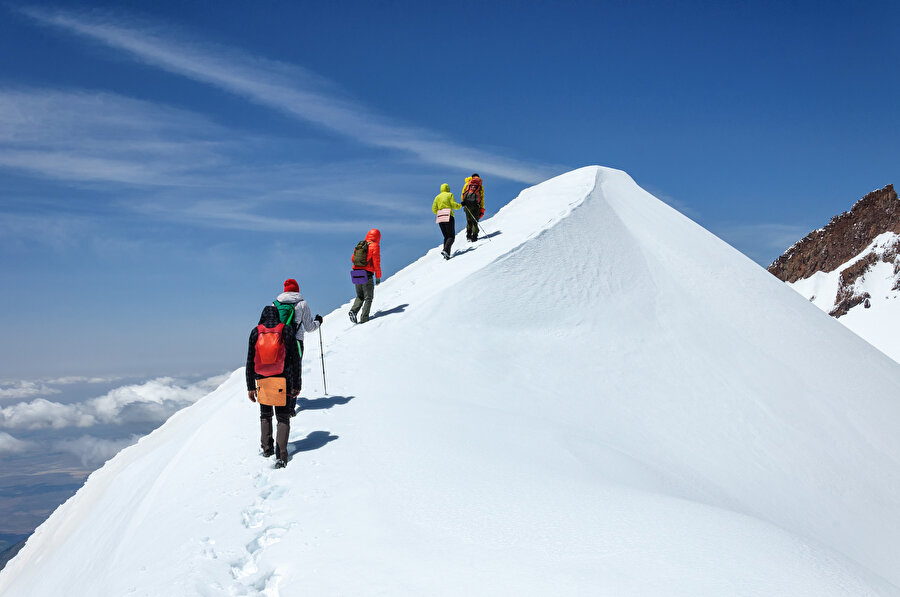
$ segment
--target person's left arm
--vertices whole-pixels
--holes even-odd
[[[300,373],[300,363],[299,348],[293,332],[289,326],[285,326],[282,333],[282,337],[285,347],[286,352],[285,357],[284,374],[286,382],[286,392],[290,398],[295,398],[299,393],[301,388]]]
[[[311,311],[307,303],[304,301],[301,308],[301,314],[300,319],[304,329],[308,332],[312,332],[319,328],[319,322],[314,320],[312,316]]]

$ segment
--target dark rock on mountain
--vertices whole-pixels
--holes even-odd
[[[852,308],[872,298],[868,292],[857,293],[854,288],[855,282],[868,271],[870,267],[878,261],[878,257],[874,252],[870,252],[850,266],[843,270],[840,275],[840,282],[834,308],[828,313],[836,318],[846,314]]]
[[[892,184],[881,189],[871,192],[860,200],[848,211],[836,216],[823,228],[813,231],[790,248],[766,269],[785,282],[793,282],[810,276],[818,271],[829,272],[862,252],[876,236],[885,232],[900,233],[900,202]],[[866,272],[864,267],[858,274]],[[842,276],[842,289],[845,284]]]

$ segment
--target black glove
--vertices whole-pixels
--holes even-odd
[[[377,285],[379,285],[381,282],[381,278],[376,278],[375,283]]]
[[[316,314],[313,320],[320,324],[323,322],[323,319],[321,315],[317,314]]]

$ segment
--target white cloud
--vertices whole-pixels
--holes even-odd
[[[16,438],[5,432],[0,432],[0,454],[9,453],[19,453],[29,449],[33,446],[31,443]]]
[[[87,467],[98,467],[114,456],[124,448],[134,444],[140,439],[141,435],[133,435],[127,438],[117,439],[103,439],[86,435],[76,439],[55,441],[52,445],[55,450],[71,453],[78,457],[83,465]]]
[[[125,386],[112,390],[103,396],[89,400],[83,404],[84,411],[92,414],[99,422],[116,423],[126,410],[137,411],[140,416],[135,417],[132,413],[131,417],[143,420],[163,420],[181,408],[194,402],[210,391],[212,382],[208,380],[194,384],[184,385],[172,378],[165,377],[151,380],[140,384]],[[220,375],[211,380],[221,380]]]
[[[96,16],[96,13],[78,13],[30,8],[22,11],[42,24],[55,26],[126,52],[145,63],[219,88],[301,120],[312,123],[366,145],[409,152],[426,162],[463,169],[472,169],[508,179],[529,183],[539,182],[560,171],[558,167],[530,164],[489,152],[471,149],[447,140],[432,131],[396,123],[355,102],[340,97],[327,82],[305,69],[208,45],[182,41],[170,35]]]
[[[121,376],[109,376],[105,377],[97,376],[90,377],[82,376],[64,376],[66,377],[61,377],[44,380],[46,384],[60,385],[83,384],[97,384],[110,383],[122,379]]]
[[[214,389],[226,376],[216,376],[199,382],[187,384],[171,378],[158,378],[139,384],[133,384],[114,389],[102,396],[79,403],[66,404],[40,399],[16,404],[0,409],[0,427],[12,429],[60,429],[70,427],[88,427],[102,423],[114,424],[126,422],[161,422],[178,410],[194,402]]]
[[[30,380],[12,381],[4,380],[0,381],[0,400],[5,399],[11,400],[58,394],[62,391],[54,386],[59,386],[75,384],[92,384],[109,383],[122,378],[120,377],[100,377],[68,376],[57,378],[38,380]],[[0,231],[4,230],[0,225]]]
[[[49,387],[45,384],[47,383],[30,381],[21,381],[17,382],[0,382],[0,399],[18,399],[27,398],[39,395],[56,394],[60,391]]]
[[[83,412],[79,405],[57,403],[40,398],[32,401],[19,403],[8,407],[0,408],[0,426],[13,429],[39,429],[48,428],[59,429],[67,427],[87,427],[96,423],[96,419],[92,416]]]

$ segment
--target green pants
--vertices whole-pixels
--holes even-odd
[[[462,205],[464,206],[466,217],[466,238],[472,240],[476,240],[479,232],[478,223],[478,217],[480,213],[480,207],[477,201],[464,201]]]
[[[354,314],[359,313],[358,321],[361,323],[368,321],[372,302],[374,295],[374,275],[370,272],[368,276],[368,280],[366,284],[359,284],[355,285],[356,292],[357,296],[352,305],[351,310]]]

